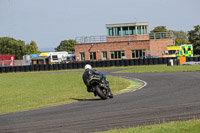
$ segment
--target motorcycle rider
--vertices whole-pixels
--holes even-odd
[[[108,89],[108,96],[111,98],[113,98],[113,95],[110,88],[109,87],[109,83],[110,82],[106,81],[106,77],[103,73],[99,72],[94,69],[91,68],[93,67],[89,64],[86,64],[85,67],[85,72],[84,72],[82,77],[85,84],[87,88],[88,93],[89,92],[93,92],[92,86],[89,85],[88,82],[90,79],[91,75],[100,75],[104,80],[106,84],[106,86]],[[95,95],[96,97],[96,94]]]

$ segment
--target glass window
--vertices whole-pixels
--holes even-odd
[[[105,59],[106,61],[107,57],[107,52],[105,51],[103,52],[102,53],[102,59]]]
[[[90,52],[90,60],[96,60],[96,52]]]
[[[130,28],[129,26],[129,31],[130,35],[135,35],[136,34],[135,30],[135,26],[131,26]]]
[[[110,52],[111,58],[112,59],[121,59],[123,55],[124,56],[125,56],[125,52],[123,51],[112,51]]]
[[[129,35],[128,31],[128,27],[123,27],[123,35]]]
[[[121,36],[121,29],[122,28],[118,27],[113,28],[115,29],[115,36]]]
[[[147,26],[144,26],[144,30],[143,34],[147,34]]]
[[[137,34],[141,34],[141,26],[137,26]]]
[[[52,55],[52,59],[54,60],[58,60],[58,59],[57,55]]]
[[[83,61],[85,60],[85,53],[80,53],[80,60]]]
[[[145,58],[146,56],[146,50],[132,50],[132,58]]]
[[[112,28],[108,28],[108,36],[114,36],[114,29]]]
[[[114,57],[114,52],[112,52],[114,51],[110,52],[111,56],[111,59],[114,59],[115,55]]]

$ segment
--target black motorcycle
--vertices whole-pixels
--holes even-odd
[[[109,91],[109,90],[108,86],[109,87],[108,83],[102,75],[93,75],[88,82],[89,85],[92,86],[95,97],[97,94],[102,100],[106,100],[108,97],[113,98],[113,95],[108,95]]]

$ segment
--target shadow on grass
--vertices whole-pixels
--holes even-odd
[[[100,98],[90,99],[81,99],[75,98],[71,98],[69,99],[80,101],[97,101],[102,100]]]

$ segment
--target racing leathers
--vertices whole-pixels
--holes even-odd
[[[89,92],[93,92],[92,86],[89,85],[88,82],[94,74],[95,75],[101,76],[101,77],[105,82],[106,87],[108,88],[109,94],[110,95],[112,95],[111,90],[109,87],[109,83],[110,82],[106,81],[106,77],[103,73],[99,72],[94,69],[86,69],[88,70],[84,70],[86,71],[84,72],[82,77],[84,82],[87,87],[87,91]]]

